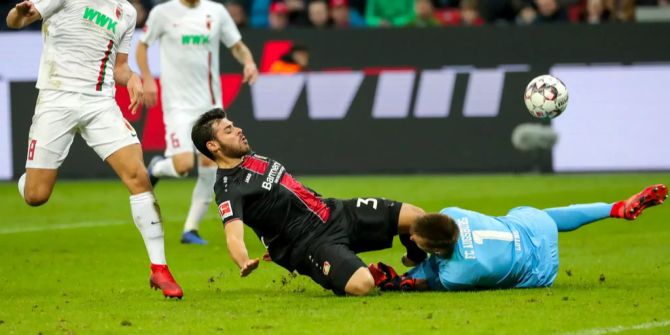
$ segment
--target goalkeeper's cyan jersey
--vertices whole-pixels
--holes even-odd
[[[550,286],[556,278],[558,263],[558,233],[555,223],[545,212],[531,207],[521,207],[511,210],[506,217],[493,217],[476,212],[454,207],[442,209],[441,213],[448,215],[454,219],[459,227],[459,239],[452,256],[448,259],[432,256],[409,272],[412,277],[426,279],[433,290],[464,290],[494,288],[533,287]]]

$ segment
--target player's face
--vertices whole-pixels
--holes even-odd
[[[245,136],[241,128],[235,126],[232,121],[231,121],[226,118],[219,121],[213,124],[213,133],[214,137],[212,141],[215,145],[215,150],[212,150],[215,155],[221,155],[227,158],[240,158],[250,153],[251,149]]]
[[[446,252],[445,250],[444,250],[433,248],[428,247],[429,244],[427,239],[415,233],[412,233],[410,237],[411,240],[415,242],[420,249],[428,253],[438,255],[436,256],[440,256],[447,253]]]

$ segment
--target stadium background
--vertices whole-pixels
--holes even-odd
[[[496,215],[522,203],[541,208],[573,203],[616,200],[652,183],[669,182],[670,150],[666,143],[670,115],[667,111],[667,84],[670,80],[670,23],[612,23],[593,25],[582,23],[585,5],[605,0],[556,0],[571,15],[561,23],[538,22],[529,26],[494,19],[475,27],[396,28],[343,30],[288,29],[280,31],[255,27],[251,20],[242,33],[263,73],[255,87],[240,84],[240,68],[223,49],[221,56],[224,100],[235,121],[245,129],[255,149],[279,159],[307,185],[327,196],[344,198],[371,195],[410,202],[432,212],[453,205]],[[166,248],[171,268],[187,294],[181,302],[165,300],[146,287],[146,252],[128,214],[127,191],[78,137],[59,175],[61,179],[48,205],[29,208],[17,194],[15,181],[0,182],[0,293],[0,334],[113,334],[302,333],[417,334],[438,333],[479,334],[551,334],[666,333],[670,323],[669,211],[667,205],[648,211],[635,223],[608,220],[560,236],[561,264],[556,283],[551,288],[449,293],[379,293],[359,299],[339,299],[304,277],[293,277],[279,267],[264,262],[252,276],[241,279],[226,250],[218,213],[211,207],[200,232],[211,244],[202,248],[178,243],[193,180],[163,181],[156,190],[164,218]],[[41,48],[38,24],[25,32],[0,32],[0,180],[16,179],[23,171],[27,146],[26,140],[37,92],[34,87]],[[542,73],[553,73],[566,82],[571,97],[567,112],[552,122],[534,120],[525,110],[521,97],[527,81]],[[551,152],[519,152],[512,147],[511,132],[519,123],[548,123],[561,137]],[[162,153],[164,143],[161,110],[159,106],[128,117],[140,135],[147,158]],[[270,63],[293,44],[308,45],[312,57],[305,71],[288,77],[266,73]],[[639,0],[656,7],[637,7],[636,20],[670,17],[666,0]],[[384,260],[399,269],[402,248],[396,240],[394,248],[360,255],[365,262]],[[265,249],[249,229],[245,236],[250,255],[261,256]],[[150,61],[156,76],[160,74],[157,45],[150,48]],[[529,173],[459,174],[477,172],[519,172],[539,170],[559,173]],[[575,171],[627,171],[623,173],[560,173]],[[117,97],[123,109],[128,101],[121,88]],[[3,16],[15,1],[1,1]],[[480,5],[518,1],[480,0]],[[546,0],[520,1],[534,7]],[[436,2],[457,5],[471,0]],[[439,13],[454,13],[453,7]]]
[[[670,44],[666,42],[650,43],[649,36],[670,36],[670,24],[642,24],[572,25],[555,24],[530,27],[498,26],[408,29],[243,31],[244,40],[254,52],[261,71],[266,72],[269,64],[296,42],[309,46],[311,57],[308,71],[293,75],[262,74],[257,84],[252,87],[240,84],[239,67],[226,51],[221,53],[224,103],[237,123],[243,127],[256,151],[273,155],[298,174],[340,174],[450,172],[570,171],[666,170],[670,167],[670,149],[661,141],[651,141],[641,147],[635,138],[645,134],[663,134],[670,123],[665,97],[666,85],[670,80]],[[0,33],[0,44],[7,47],[0,54],[0,113],[2,128],[0,179],[12,179],[22,174],[27,147],[26,138],[37,92],[34,86],[42,40],[38,32]],[[510,140],[513,129],[519,124],[540,122],[526,113],[521,96],[528,80],[542,73],[553,73],[565,82],[570,92],[570,101],[566,112],[551,124],[560,136],[553,152],[528,153],[516,150]],[[161,153],[165,144],[160,105],[132,116],[125,110],[127,93],[117,89],[117,99],[140,136],[147,156]],[[113,172],[77,137],[60,175],[65,178],[113,177]],[[157,48],[153,46],[151,56],[152,69],[159,75]]]

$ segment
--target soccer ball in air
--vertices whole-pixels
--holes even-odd
[[[566,87],[562,81],[555,77],[550,75],[542,75],[533,79],[526,88],[524,95],[524,101],[530,114],[537,118],[554,118],[560,115],[566,109],[568,100],[568,92]]]

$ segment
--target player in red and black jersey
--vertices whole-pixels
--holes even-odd
[[[250,259],[243,240],[243,224],[250,226],[265,245],[273,261],[290,271],[297,271],[338,294],[364,295],[374,289],[374,280],[369,270],[356,253],[389,248],[395,235],[399,234],[408,251],[402,261],[407,265],[414,265],[427,257],[409,238],[409,226],[425,211],[412,205],[380,198],[326,199],[303,185],[291,176],[282,164],[272,159],[253,153],[241,129],[235,126],[222,109],[215,109],[202,115],[195,124],[192,131],[192,140],[199,151],[216,162],[219,167],[214,188],[217,202],[226,233],[228,248],[233,259],[240,268],[241,277],[250,274],[259,265],[259,259]]]

